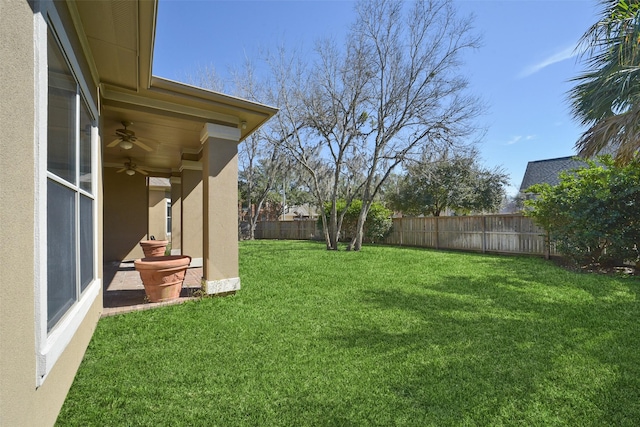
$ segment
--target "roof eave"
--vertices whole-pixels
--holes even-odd
[[[220,106],[233,111],[238,118],[238,126],[241,122],[245,122],[245,129],[240,125],[241,133],[241,141],[245,139],[259,128],[278,112],[278,108],[221,93],[178,82],[168,79],[156,76],[152,76],[151,81],[150,92],[161,92],[174,95],[186,102],[203,102],[212,106]]]

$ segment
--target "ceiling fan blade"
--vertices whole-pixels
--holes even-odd
[[[135,137],[135,132],[132,131],[127,129],[117,129],[116,132],[117,135],[121,137]]]
[[[141,142],[137,139],[136,140],[132,140],[132,143],[149,152],[153,151],[153,149],[147,145]]]
[[[126,171],[127,169],[128,168],[123,168],[117,171],[116,172],[116,173],[120,173]]]
[[[112,148],[118,145],[119,142],[120,144],[121,139],[119,138],[117,138],[107,145],[107,148]]]
[[[157,139],[145,137],[143,137],[138,136],[135,138],[146,143],[152,146],[156,146],[160,144],[160,143]]]
[[[143,175],[148,175],[148,171],[147,173],[145,170],[135,167],[133,168],[131,168],[135,171]]]

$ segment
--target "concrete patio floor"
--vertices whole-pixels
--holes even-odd
[[[192,267],[187,270],[180,297],[172,301],[157,303],[151,303],[147,301],[143,285],[139,274],[135,269],[133,262],[129,262],[104,264],[103,312],[102,317],[126,313],[134,311],[151,309],[156,307],[177,304],[193,299],[194,292],[201,289],[201,280],[203,273],[202,267]]]

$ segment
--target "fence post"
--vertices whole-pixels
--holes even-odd
[[[486,253],[486,217],[484,214],[482,217],[482,253]]]
[[[545,241],[544,246],[545,244],[544,255],[545,259],[548,260],[550,259],[550,239],[549,232],[546,232],[545,235]]]
[[[537,228],[533,229],[534,225],[529,218],[518,215],[497,215],[489,218],[483,217],[482,222],[482,244],[480,249],[484,253],[490,250],[507,253],[527,253],[542,256],[546,259],[550,259],[552,254],[550,235]],[[440,234],[440,218],[435,216],[416,218],[394,218],[394,234],[386,240],[388,244],[404,246],[406,237],[410,246],[420,246],[441,249]],[[293,224],[289,221],[285,222],[277,221],[259,221],[256,227],[255,234],[255,239],[305,239],[316,238],[323,239],[323,230],[317,228],[317,221],[309,220],[302,224]],[[464,243],[469,235],[477,236],[477,222],[472,230],[462,231],[448,231],[445,223],[445,249],[468,249]],[[515,226],[513,232],[497,231],[506,228],[501,224],[506,218],[515,218],[519,220]],[[453,224],[451,229],[455,230],[456,218],[459,222],[468,218],[462,217],[447,217],[445,222]],[[520,242],[513,249],[509,239],[513,240],[513,233]],[[540,250],[540,237],[542,237],[544,246],[541,254]],[[457,237],[463,244],[454,241]],[[488,242],[491,237],[493,246]],[[396,232],[401,234],[396,238]],[[523,232],[525,228],[530,232]],[[477,247],[473,250],[478,251]]]

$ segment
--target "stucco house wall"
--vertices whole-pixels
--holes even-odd
[[[167,229],[167,199],[170,199],[169,178],[149,178],[148,197],[149,216],[148,237],[154,236],[156,240],[169,240]],[[157,185],[166,183],[166,185]]]
[[[203,254],[203,246],[202,242],[203,224],[202,218],[203,206],[203,183],[201,170],[184,170],[181,179],[181,214],[180,218],[181,226],[181,253],[191,256],[193,260],[191,265],[201,265]]]
[[[171,235],[171,246],[172,244],[171,253],[174,255],[181,254],[181,241],[182,237],[181,226],[181,217],[182,203],[181,204],[182,191],[181,178],[170,178],[171,188],[171,201],[172,205],[171,210],[172,219],[171,226],[172,224]]]
[[[34,266],[38,264],[39,240],[37,221],[34,213],[37,209],[36,177],[40,172],[35,147],[37,140],[37,115],[42,112],[37,103],[37,81],[43,77],[36,72],[34,63],[39,45],[33,41],[38,39],[35,28],[43,23],[34,18],[33,4],[26,1],[2,1],[0,5],[0,94],[0,151],[0,188],[3,198],[0,208],[0,251],[2,271],[0,286],[0,426],[40,426],[53,425],[102,311],[102,299],[100,294],[92,303],[86,316],[42,384],[38,384],[36,356],[38,343],[36,337],[36,292],[34,284],[42,279]],[[101,278],[101,270],[96,273]]]
[[[118,173],[116,168],[104,168],[104,258],[105,262],[119,262],[125,260],[131,260],[143,257],[143,252],[138,243],[142,240],[146,240],[148,227],[147,198],[147,189],[145,176],[138,174],[130,176],[125,173]]]

